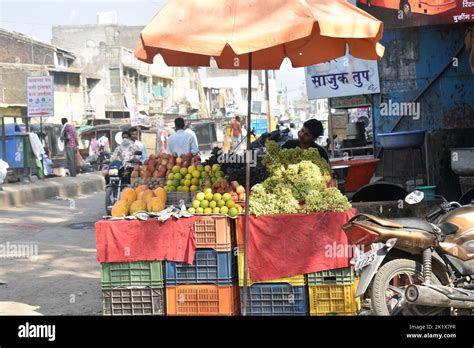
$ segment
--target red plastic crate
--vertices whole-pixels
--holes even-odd
[[[355,192],[365,185],[369,184],[370,180],[374,173],[378,163],[381,160],[377,159],[370,159],[366,160],[355,160],[339,161],[331,162],[331,166],[349,165],[350,167],[345,181],[344,188],[346,192]]]
[[[203,217],[196,221],[194,225],[194,230],[196,238],[196,248],[206,248],[213,249],[219,252],[230,252],[234,243],[234,239],[235,221],[225,216],[210,216],[208,217]]]
[[[239,314],[240,307],[239,300],[239,290],[237,284],[229,286],[219,286],[210,284],[200,285],[179,285],[175,287],[166,287],[166,299],[167,315],[188,316],[235,316]]]

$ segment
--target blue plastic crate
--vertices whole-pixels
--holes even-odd
[[[247,315],[252,316],[304,316],[308,314],[308,301],[307,290],[305,286],[293,286],[286,284],[256,284],[249,287],[247,291]],[[243,308],[243,295],[241,286],[240,290],[241,308]]]
[[[182,284],[204,284],[229,285],[237,281],[237,264],[236,259],[232,252],[220,252],[210,249],[196,249],[195,259],[192,266],[186,263],[166,262],[166,273],[165,278],[166,286],[174,286]]]

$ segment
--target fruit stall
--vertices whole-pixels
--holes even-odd
[[[339,254],[338,248],[347,246],[347,239],[341,227],[355,214],[346,197],[332,185],[331,169],[315,149],[295,149],[281,150],[276,144],[268,143],[265,155],[254,164],[248,208],[245,204],[245,188],[241,185],[244,162],[219,163],[217,152],[203,164],[198,156],[186,155],[179,156],[163,154],[150,157],[148,161],[134,170],[132,187],[124,189],[119,200],[112,209],[112,216],[96,223],[97,258],[101,266],[103,315],[201,315],[234,316],[244,312],[248,315],[357,315],[359,304],[354,297],[357,278],[349,264],[349,255]],[[249,208],[250,217],[245,241],[243,212]]]

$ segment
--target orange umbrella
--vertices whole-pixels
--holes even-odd
[[[210,66],[210,56],[215,58],[220,68],[235,69],[248,69],[248,53],[253,52],[253,69],[278,69],[285,57],[289,57],[295,67],[308,66],[344,56],[347,44],[351,55],[358,58],[375,60],[382,57],[384,49],[378,42],[382,37],[383,23],[356,7],[342,0],[208,0],[204,1],[192,0],[174,0],[167,3],[141,33],[141,39],[136,48],[136,57],[151,64],[156,54],[161,54],[168,66]]]
[[[251,91],[252,69],[279,69],[284,58],[290,58],[293,67],[302,67],[324,62],[344,56],[348,47],[350,55],[358,58],[372,60],[381,59],[385,48],[378,43],[383,34],[383,23],[344,0],[174,0],[170,0],[155,16],[141,33],[141,39],[135,49],[136,58],[151,64],[155,56],[160,54],[168,66],[210,66],[211,57],[215,60],[219,68],[234,69],[248,69],[249,73],[248,91]],[[249,208],[250,162],[246,162],[246,208],[244,234],[244,275],[243,314],[246,314],[247,268],[247,244]],[[247,129],[250,133],[251,93],[248,93],[248,106]],[[247,148],[250,148],[250,137],[247,136]]]

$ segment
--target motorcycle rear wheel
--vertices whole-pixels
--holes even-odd
[[[450,315],[450,308],[419,306],[410,304],[406,301],[404,292],[407,286],[411,284],[422,284],[424,280],[422,271],[423,267],[421,263],[407,259],[397,259],[387,263],[381,267],[374,278],[372,285],[371,298],[372,311],[374,315],[385,316],[393,316],[397,315],[408,316],[423,316],[446,315]],[[432,279],[432,283],[437,285],[441,284],[438,278],[433,274]]]

